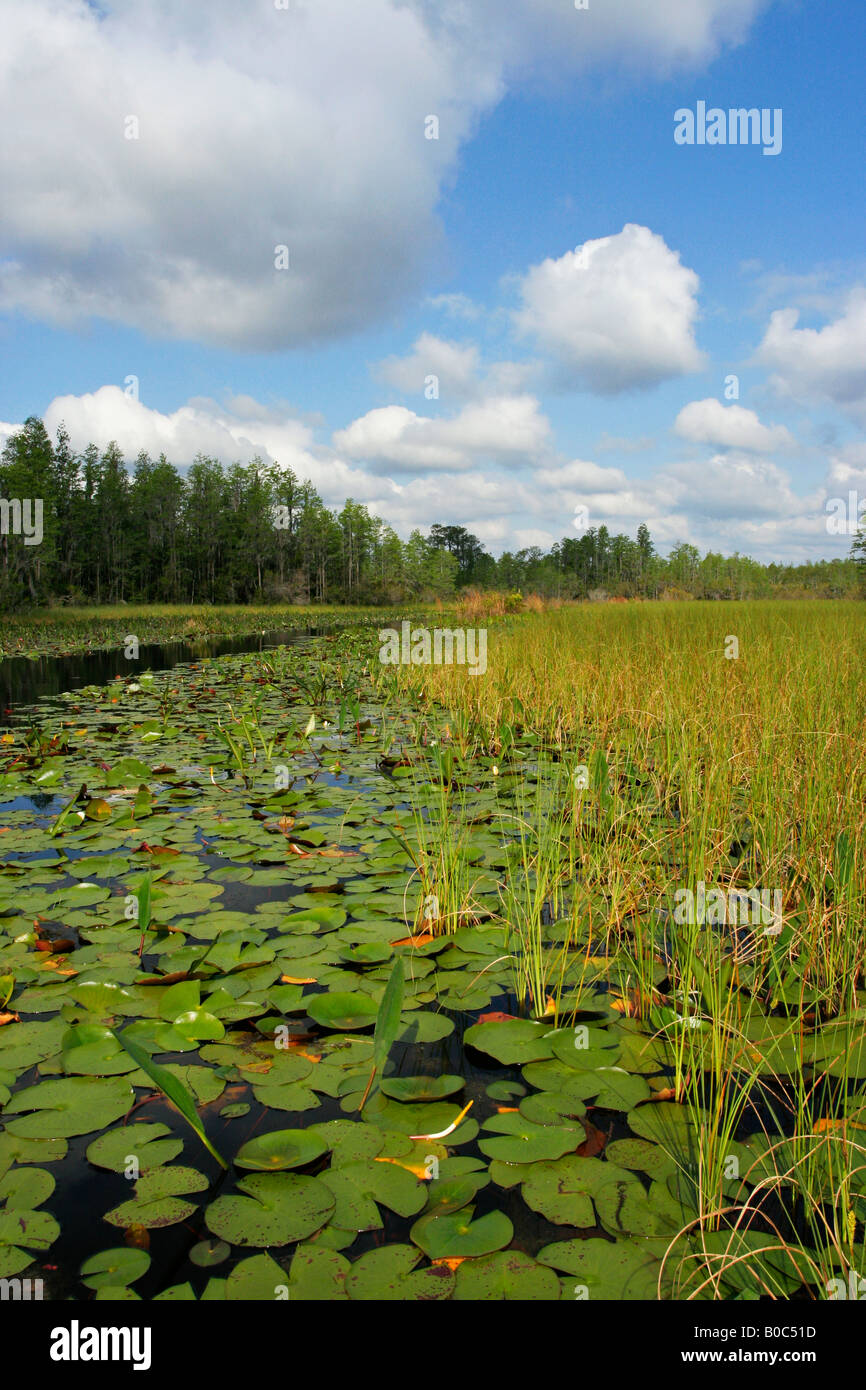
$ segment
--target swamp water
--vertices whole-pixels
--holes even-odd
[[[9,1017],[0,1030],[0,1277],[42,1277],[47,1298],[558,1299],[713,1296],[705,1259],[716,1258],[716,1296],[793,1295],[810,1281],[755,1221],[751,1231],[693,1231],[700,1138],[692,1116],[669,1097],[673,1058],[666,1038],[617,1007],[627,986],[604,953],[604,903],[588,900],[589,936],[573,940],[565,909],[541,912],[538,947],[551,992],[550,1014],[538,1021],[516,995],[522,945],[502,909],[502,886],[519,868],[508,824],[527,786],[543,805],[551,764],[529,736],[501,761],[453,748],[448,717],[384,699],[371,679],[375,634],[298,637],[269,651],[242,640],[153,674],[117,674],[117,655],[73,663],[88,682],[14,715],[0,750],[0,1007]],[[399,955],[404,973],[399,1032],[366,1104],[377,1012]],[[768,1171],[765,1136],[744,1126],[730,1142],[740,1196]],[[140,1064],[141,1053],[184,1087],[221,1165]],[[783,1039],[766,1018],[767,1075],[785,1065]],[[143,935],[135,915],[143,881],[152,881],[150,920]],[[27,693],[19,675],[6,687],[10,702]]]

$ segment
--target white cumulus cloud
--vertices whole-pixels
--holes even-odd
[[[15,137],[0,141],[0,307],[68,326],[95,317],[154,333],[240,349],[271,350],[333,338],[378,322],[425,283],[442,234],[436,212],[442,188],[479,121],[526,72],[612,63],[641,66],[651,76],[706,61],[742,37],[767,0],[607,0],[582,13],[560,0],[472,0],[294,0],[281,10],[272,1],[106,0],[0,0],[0,126]],[[425,139],[425,121],[431,113],[439,119],[438,139]],[[289,269],[275,268],[276,247],[288,247]]]
[[[673,428],[681,438],[697,443],[705,443],[718,447],[768,453],[792,447],[795,440],[784,426],[765,426],[755,412],[734,404],[725,406],[714,397],[691,402],[679,412]]]
[[[679,255],[647,227],[628,223],[619,234],[589,241],[557,259],[549,259],[531,268],[521,283],[522,307],[514,317],[519,332],[531,335],[553,361],[561,384],[609,394],[653,386],[667,379],[698,370],[704,362],[693,335],[698,314],[698,275],[681,264]]]
[[[799,327],[800,310],[788,307],[774,312],[756,356],[757,361],[776,370],[771,382],[781,394],[805,401],[829,401],[847,411],[862,423],[866,423],[866,286],[857,286],[849,292],[843,313],[820,329]]]
[[[404,407],[394,405],[373,410],[334,435],[334,448],[375,468],[417,473],[431,470],[460,472],[486,461],[515,466],[535,464],[549,447],[550,425],[533,396],[523,395],[492,397],[466,405],[457,415],[450,418],[423,417]]]

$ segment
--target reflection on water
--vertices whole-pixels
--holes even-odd
[[[66,656],[14,657],[0,660],[0,725],[21,722],[24,717],[22,708],[31,705],[40,699],[92,685],[104,685],[118,677],[124,678],[141,672],[168,670],[182,663],[237,653],[262,651],[285,645],[294,645],[329,630],[325,628],[294,629],[274,629],[238,637],[197,639],[193,641],[141,645],[137,659],[126,659],[122,648]]]

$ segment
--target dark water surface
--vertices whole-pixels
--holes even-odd
[[[17,656],[0,660],[0,724],[22,723],[24,709],[43,699],[92,685],[106,685],[116,678],[125,678],[148,671],[158,672],[172,669],[179,664],[233,654],[270,650],[282,646],[295,645],[331,630],[326,627],[271,629],[241,636],[200,638],[187,642],[141,644],[138,659],[126,658],[122,647],[64,656],[43,655],[36,658]]]

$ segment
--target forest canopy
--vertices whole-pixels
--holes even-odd
[[[270,461],[227,465],[201,455],[183,472],[162,455],[156,460],[141,452],[131,468],[115,442],[101,452],[95,444],[76,454],[62,425],[53,442],[39,419],[31,416],[8,440],[0,458],[0,499],[42,499],[40,539],[23,534],[8,506],[0,519],[0,605],[5,610],[53,602],[239,603],[269,601],[304,603],[395,603],[411,599],[446,600],[467,587],[556,598],[690,596],[711,599],[783,596],[854,597],[866,558],[862,537],[856,542],[850,559],[788,565],[760,563],[741,554],[702,553],[684,541],[662,557],[644,524],[634,539],[599,526],[562,539],[547,551],[535,546],[493,557],[465,527],[433,523],[427,535],[416,529],[404,542],[390,524],[350,498],[340,510],[327,507],[311,483]]]

